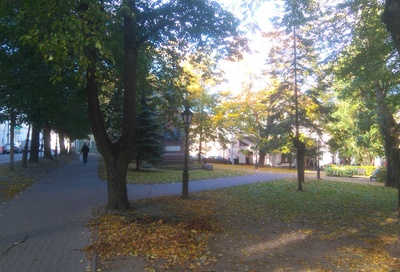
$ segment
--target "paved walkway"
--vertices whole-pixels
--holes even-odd
[[[82,249],[90,243],[90,231],[85,225],[91,217],[93,208],[106,203],[106,183],[98,180],[97,175],[98,156],[90,154],[88,164],[84,166],[77,160],[41,179],[33,186],[11,201],[0,203],[0,272],[59,272],[63,271],[70,272],[85,272],[90,265]],[[247,176],[226,178],[203,181],[189,182],[189,192],[213,189],[287,177],[293,177],[293,174],[261,173]],[[181,194],[181,183],[163,185],[136,185],[128,186],[129,200],[165,195]]]

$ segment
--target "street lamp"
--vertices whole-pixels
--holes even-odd
[[[188,169],[189,146],[189,127],[192,119],[193,113],[190,111],[188,106],[185,106],[185,110],[183,111],[181,115],[185,128],[185,147],[184,160],[184,164],[182,178],[182,193],[181,197],[184,198],[189,198],[188,187],[189,176]]]

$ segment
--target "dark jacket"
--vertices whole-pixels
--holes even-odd
[[[81,154],[86,155],[89,153],[89,148],[85,143],[81,149]]]

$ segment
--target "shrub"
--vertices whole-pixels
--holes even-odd
[[[380,182],[385,183],[387,170],[386,168],[380,168],[377,174],[377,179],[376,177],[377,182]]]
[[[371,176],[373,172],[376,168],[376,166],[362,166],[361,169],[365,169],[366,171],[366,176]]]
[[[347,177],[352,177],[355,173],[357,171],[354,167],[350,167],[340,166],[340,167],[333,165],[328,165],[325,170],[325,174],[328,176]]]

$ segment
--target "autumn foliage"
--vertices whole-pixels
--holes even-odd
[[[105,214],[92,222],[94,242],[87,249],[89,253],[96,252],[99,258],[102,271],[111,271],[104,264],[119,265],[118,269],[125,269],[121,260],[129,257],[130,264],[137,264],[139,258],[145,260],[145,271],[397,271],[400,266],[400,257],[393,247],[397,238],[396,201],[396,189],[384,187],[380,183],[352,178],[353,181],[341,182],[307,179],[302,193],[296,190],[296,180],[288,179],[191,194],[191,199],[182,199],[176,196],[163,197],[143,200],[133,202],[134,211],[129,213]]]
[[[212,233],[218,232],[219,228],[214,218],[214,211],[210,209],[204,210],[206,200],[198,200],[186,201],[176,197],[150,199],[136,202],[134,206],[139,206],[137,211],[122,215],[109,213],[92,222],[91,226],[96,229],[95,233],[98,238],[91,246],[86,248],[89,253],[96,252],[101,259],[105,260],[119,256],[138,256],[145,257],[150,266],[156,261],[162,260],[161,268],[167,268],[171,266],[178,266],[195,269],[216,260],[211,256],[208,247],[208,240]],[[165,211],[162,219],[158,214],[161,210]],[[171,210],[179,207],[179,210]],[[141,206],[146,207],[141,210]]]

